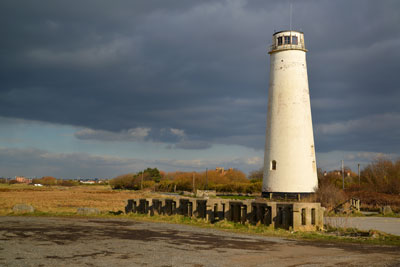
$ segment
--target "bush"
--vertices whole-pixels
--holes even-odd
[[[157,191],[170,192],[172,192],[174,188],[174,182],[169,180],[161,180],[158,184],[156,188]]]
[[[391,194],[400,194],[400,160],[393,162],[387,159],[382,158],[374,161],[365,167],[361,174],[362,183],[366,190],[370,190],[375,192]]]
[[[348,198],[354,197],[360,199],[361,203],[361,207],[364,209],[371,210],[379,210],[381,207],[389,205],[395,212],[400,212],[400,198],[398,195],[379,193],[371,191],[367,191],[363,190],[363,191],[346,191]]]
[[[143,189],[148,188],[154,188],[155,184],[156,184],[155,181],[143,181]]]
[[[251,172],[250,173],[248,177],[249,179],[252,183],[261,182],[263,181],[263,167],[259,169]]]
[[[70,180],[59,180],[57,184],[63,186],[75,186],[79,185],[79,182],[78,181]]]
[[[262,182],[255,182],[253,183],[235,183],[219,184],[215,185],[215,189],[217,192],[232,193],[252,193],[261,192],[262,186]]]
[[[114,189],[130,189],[137,190],[140,188],[139,187],[135,178],[136,178],[134,174],[130,173],[132,174],[126,174],[118,176],[110,180],[109,185]]]
[[[56,185],[57,183],[57,179],[55,177],[49,176],[45,176],[39,179],[33,179],[32,183],[37,184],[48,185],[46,186]]]
[[[141,177],[142,173],[143,173],[143,180],[146,181],[151,180],[157,183],[159,183],[162,177],[162,175],[158,169],[156,168],[148,168],[143,171],[143,172],[140,172],[136,175],[139,177]]]
[[[316,191],[316,195],[317,201],[321,203],[322,206],[326,208],[328,212],[332,210],[337,206],[347,200],[344,191],[338,188],[332,183],[327,179],[325,180],[320,181],[318,189]]]
[[[174,187],[176,184],[176,190],[181,191],[191,191],[193,190],[193,186],[191,181],[187,180],[185,180],[181,179],[181,180],[174,181]]]

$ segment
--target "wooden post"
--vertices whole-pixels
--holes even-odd
[[[143,188],[143,178],[144,172],[143,170],[141,177],[141,191]]]
[[[192,176],[193,183],[192,181],[193,187],[193,193],[195,193],[195,173],[193,173],[193,178]]]

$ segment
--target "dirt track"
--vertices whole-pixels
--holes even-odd
[[[188,226],[156,223],[138,222],[128,220],[28,217],[0,217],[0,265],[11,266],[123,266],[191,266],[195,267],[208,266],[400,266],[400,249],[391,247],[380,247],[350,244],[323,244],[319,243],[289,240],[281,238],[263,237],[230,233],[209,229],[202,229]]]
[[[374,229],[377,230],[396,235],[400,235],[400,218],[378,217],[324,217],[325,222],[335,227],[344,227],[348,228],[351,227],[366,230]]]

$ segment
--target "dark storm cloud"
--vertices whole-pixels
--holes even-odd
[[[274,30],[288,29],[289,25],[289,1],[97,1],[40,1],[1,1],[0,6],[1,37],[0,50],[0,116],[30,119],[82,126],[88,129],[75,135],[80,139],[159,140],[177,144],[170,147],[199,149],[209,147],[211,143],[237,144],[263,149],[264,141],[269,63],[266,50]],[[393,114],[394,118],[386,118],[389,124],[398,123],[399,106],[397,100],[400,96],[398,76],[400,57],[399,47],[400,43],[400,4],[396,1],[306,1],[293,1],[293,28],[304,30],[309,51],[308,65],[314,124],[317,128],[315,137],[317,150],[367,150],[391,152],[400,148],[400,142],[394,134],[399,126],[385,127],[379,134],[366,128],[369,124],[360,124],[355,131],[322,131],[333,125],[348,127],[352,121],[380,118],[386,114]],[[184,131],[185,137],[165,134],[165,129]],[[137,129],[147,129],[146,135]]]
[[[211,145],[209,142],[192,140],[190,141],[182,141],[178,143],[172,147],[171,148],[189,149],[206,149],[211,147]]]
[[[13,177],[16,175],[21,175],[31,177],[32,173],[38,177],[47,176],[54,176],[58,178],[73,178],[82,177],[93,178],[94,173],[99,178],[111,178],[124,173],[133,173],[146,168],[150,166],[154,166],[165,171],[176,171],[176,169],[183,171],[204,171],[206,167],[229,166],[234,165],[247,172],[256,168],[261,164],[261,159],[257,157],[249,158],[243,158],[239,157],[226,160],[219,160],[211,159],[197,160],[155,159],[157,160],[130,158],[125,158],[113,156],[95,155],[84,153],[56,153],[34,148],[21,149],[13,148],[0,148],[0,168],[2,171],[1,175],[4,177]]]

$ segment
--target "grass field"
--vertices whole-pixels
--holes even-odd
[[[241,200],[253,199],[257,198],[253,196],[248,196],[232,195],[220,195],[222,196],[218,196],[218,198],[226,199]]]
[[[112,190],[109,186],[103,185],[76,186],[68,187],[55,186],[43,187],[35,187],[30,185],[20,184],[16,184],[10,185],[0,184],[0,215],[5,215],[12,212],[12,207],[16,204],[31,204],[37,212],[52,213],[75,213],[78,207],[89,207],[96,208],[103,212],[123,210],[126,204],[126,199],[145,196],[141,193],[125,190]]]

